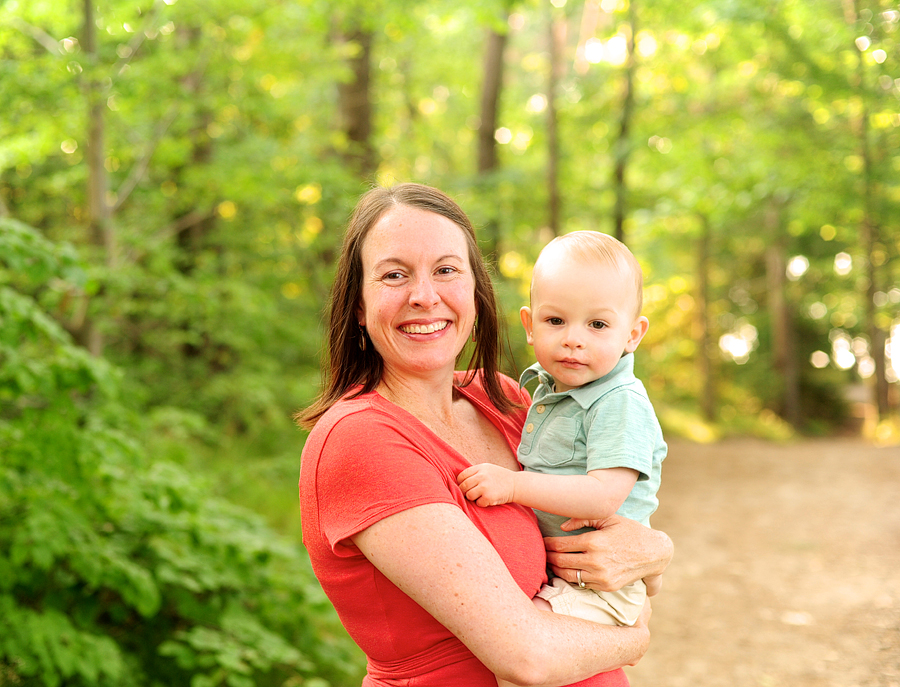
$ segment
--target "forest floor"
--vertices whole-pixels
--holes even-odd
[[[659,508],[652,525],[668,533],[675,542],[675,557],[664,577],[664,591],[653,601],[651,648],[637,667],[626,669],[633,687],[900,687],[900,447],[877,447],[855,439],[841,438],[780,445],[745,439],[704,445],[673,441],[664,466]]]

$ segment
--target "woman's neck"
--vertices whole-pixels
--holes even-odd
[[[428,425],[432,420],[444,423],[453,423],[453,402],[458,396],[453,380],[453,370],[448,374],[414,377],[407,375],[401,377],[385,374],[375,390],[386,400],[406,410]]]
[[[376,390],[383,398],[410,413],[444,442],[452,447],[473,464],[489,462],[514,470],[518,469],[514,447],[509,444],[505,436],[454,384],[452,373],[448,377],[422,379],[405,376],[401,379],[385,378]]]

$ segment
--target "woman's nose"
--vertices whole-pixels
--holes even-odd
[[[411,288],[409,301],[411,305],[423,307],[430,307],[436,305],[440,299],[433,283],[429,278],[420,278],[413,281]]]

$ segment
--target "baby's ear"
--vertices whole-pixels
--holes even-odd
[[[648,318],[644,316],[639,316],[635,322],[631,331],[629,339],[626,343],[625,350],[630,353],[635,351],[649,328],[649,322]]]
[[[532,326],[532,314],[531,309],[527,306],[523,306],[520,310],[520,318],[526,333],[526,340],[529,345],[533,345]]]

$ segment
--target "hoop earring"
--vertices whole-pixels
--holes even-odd
[[[361,351],[365,352],[367,347],[366,341],[367,337],[365,327],[360,326],[360,330],[359,347]]]

